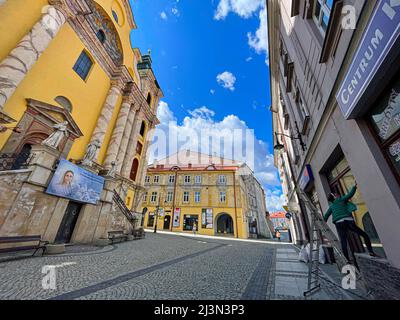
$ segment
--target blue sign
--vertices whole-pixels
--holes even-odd
[[[346,119],[349,119],[368,86],[399,37],[400,17],[400,0],[378,0],[375,10],[363,36],[359,47],[354,57],[345,79],[342,84],[336,96],[340,108]]]
[[[310,165],[306,165],[303,171],[299,182],[299,186],[302,190],[306,190],[306,189],[314,179],[312,171]]]
[[[99,200],[104,186],[104,178],[82,168],[77,166],[66,160],[62,159],[59,163],[56,171],[53,176],[51,181],[47,188],[46,193],[84,203],[96,204]]]

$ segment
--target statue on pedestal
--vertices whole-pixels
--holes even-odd
[[[116,164],[118,164],[114,161],[112,161],[111,164],[111,169],[108,171],[107,176],[114,177],[116,172]]]
[[[85,155],[82,162],[82,165],[91,166],[92,166],[94,160],[97,154],[97,151],[100,149],[101,145],[100,141],[97,139],[93,140],[95,141],[90,142],[88,146],[87,147]]]
[[[68,123],[67,121],[63,121],[65,122],[54,124],[53,128],[57,130],[53,132],[48,138],[44,140],[41,144],[52,148],[57,149],[64,137],[68,137],[68,133],[67,129]]]

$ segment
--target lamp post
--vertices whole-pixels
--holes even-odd
[[[285,149],[285,146],[279,142],[278,136],[284,136],[289,138],[292,140],[299,140],[299,142],[303,151],[307,150],[306,149],[306,146],[304,142],[303,141],[302,136],[298,128],[297,122],[296,121],[296,126],[297,136],[293,136],[287,135],[283,133],[279,133],[275,132],[277,143],[274,147],[275,150],[279,151]]]

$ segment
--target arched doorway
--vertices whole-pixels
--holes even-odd
[[[215,231],[217,235],[234,235],[234,225],[233,220],[230,215],[226,213],[221,213],[223,214],[218,215],[216,219],[216,229]]]
[[[21,150],[16,157],[11,169],[11,170],[15,170],[19,169],[28,163],[27,162],[27,161],[30,156],[32,147],[32,145],[28,143],[27,143],[25,144],[24,144]]]
[[[166,215],[164,218],[164,223],[163,228],[164,230],[168,230],[170,229],[170,225],[171,217],[170,215]]]

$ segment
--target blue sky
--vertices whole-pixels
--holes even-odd
[[[132,45],[141,49],[143,55],[150,48],[153,61],[153,69],[165,96],[160,103],[158,115],[162,126],[172,120],[176,121],[176,130],[181,131],[189,128],[212,127],[217,131],[227,128],[245,128],[254,129],[256,143],[254,172],[267,191],[267,206],[272,210],[278,210],[283,202],[277,171],[273,166],[272,125],[271,115],[269,110],[270,102],[269,73],[267,62],[267,34],[265,0],[131,0],[133,12],[138,28],[132,32]]]

